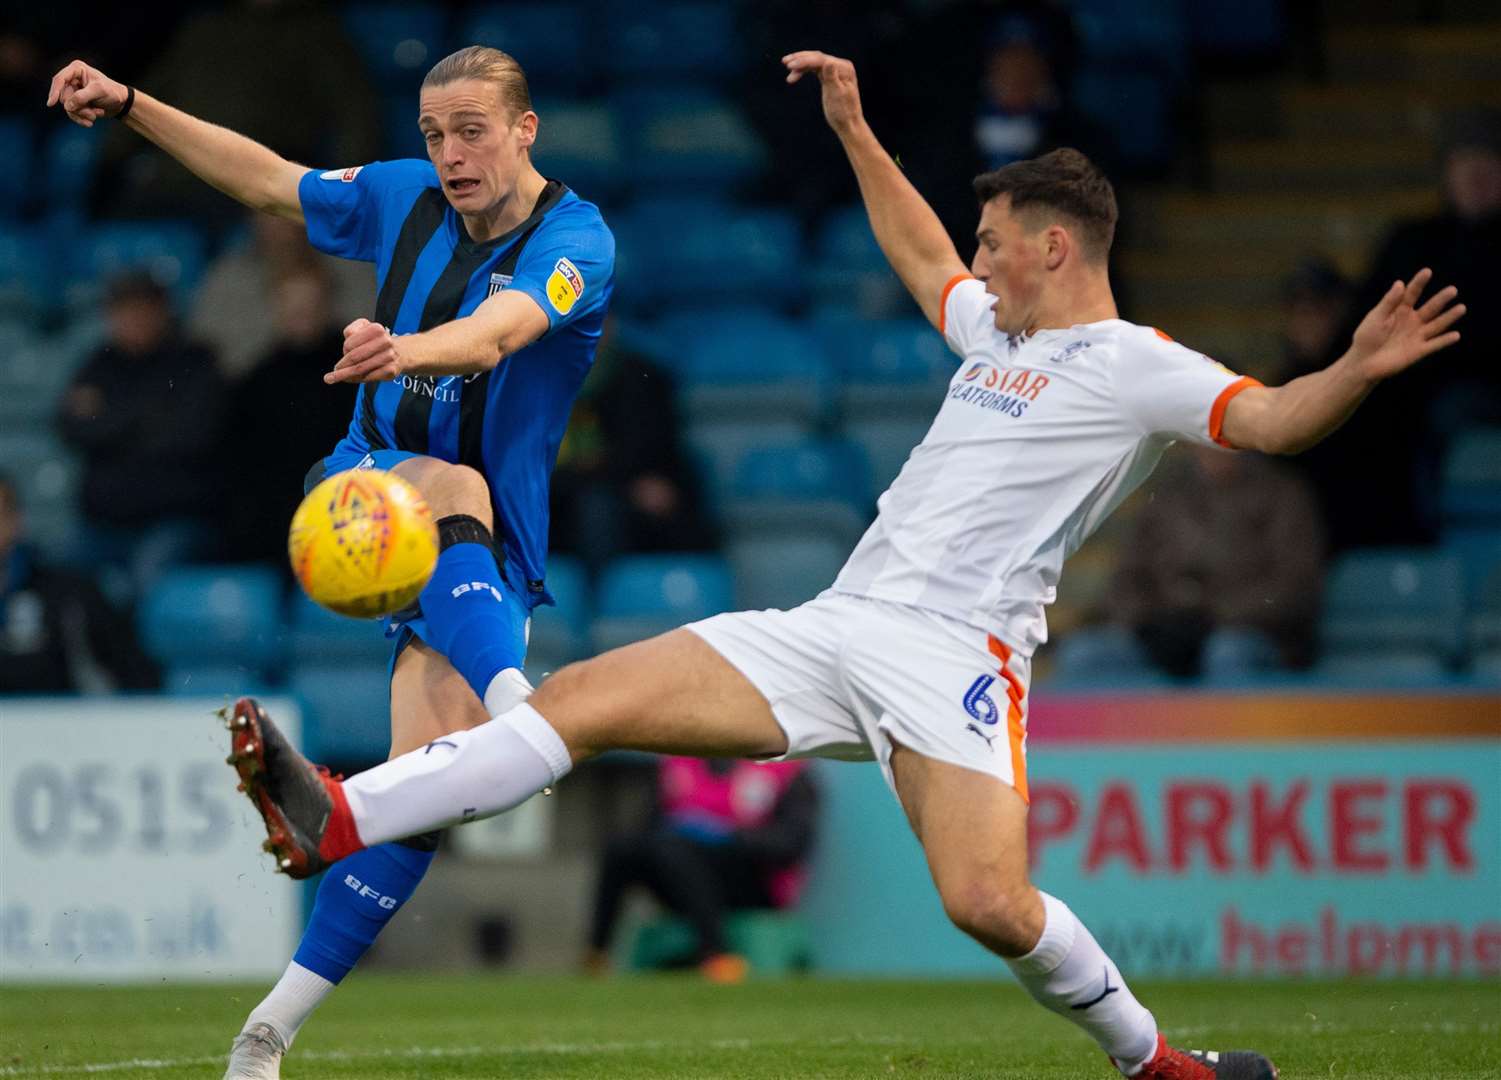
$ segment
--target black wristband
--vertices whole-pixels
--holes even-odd
[[[127,86],[127,96],[124,104],[120,111],[115,116],[115,120],[124,120],[130,112],[135,100],[135,91],[133,87]]]

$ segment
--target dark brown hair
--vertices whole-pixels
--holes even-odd
[[[1050,210],[1079,227],[1085,255],[1095,261],[1103,261],[1111,246],[1118,217],[1116,198],[1110,181],[1083,153],[1071,148],[1060,148],[1036,158],[1013,163],[975,177],[973,189],[981,205],[1002,195],[1009,195],[1011,209],[1019,214],[1031,208]]]
[[[426,75],[422,84],[423,89],[470,79],[487,80],[496,84],[503,106],[510,111],[513,119],[532,108],[527,80],[521,65],[510,55],[498,49],[486,46],[475,45],[463,48],[440,60]]]

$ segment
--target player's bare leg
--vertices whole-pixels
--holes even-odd
[[[1086,1030],[1127,1075],[1156,1080],[1275,1080],[1276,1069],[1261,1055],[1240,1051],[1225,1053],[1186,1053],[1167,1047],[1150,1012],[1137,1001],[1118,970],[1085,927],[1061,901],[1036,889],[1029,881],[1026,834],[1027,805],[1015,790],[993,776],[932,759],[900,746],[890,759],[897,792],[913,829],[923,845],[931,873],[949,917],[961,929],[1004,959],[1036,1001]]]

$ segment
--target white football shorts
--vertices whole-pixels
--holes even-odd
[[[985,631],[937,613],[895,603],[831,591],[795,609],[725,613],[687,626],[748,678],[768,700],[789,741],[788,758],[813,757],[877,761],[891,785],[890,756],[896,743],[935,760],[996,776],[1026,798],[1026,728],[1030,661]]]

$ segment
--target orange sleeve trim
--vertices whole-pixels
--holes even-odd
[[[973,280],[972,275],[966,274],[958,274],[951,278],[943,287],[940,298],[939,319],[938,326],[940,333],[946,333],[946,307],[949,296],[954,287],[959,283],[966,280]]]
[[[1160,329],[1153,327],[1153,332],[1162,340],[1171,343],[1175,343],[1174,339],[1169,335]]]
[[[1243,376],[1223,389],[1215,400],[1211,408],[1207,432],[1215,443],[1228,448],[1235,449],[1231,444],[1223,439],[1221,434],[1224,417],[1230,401],[1241,392],[1252,387],[1260,387],[1264,385],[1253,377]]]

